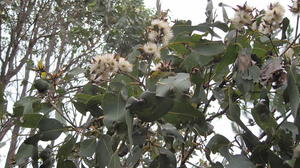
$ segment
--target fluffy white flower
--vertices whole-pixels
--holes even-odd
[[[280,23],[282,22],[284,14],[285,11],[283,6],[279,4],[279,2],[275,3],[271,3],[268,7],[268,8],[265,13],[263,17],[262,18],[262,22],[260,26],[259,31],[265,34],[272,33],[270,32],[274,31],[280,27]]]
[[[233,19],[231,19],[232,24],[238,29],[241,29],[243,26],[252,24],[253,20],[254,19],[252,14],[253,8],[249,6],[246,3],[242,6],[238,6],[238,10],[237,8],[234,16]]]
[[[133,68],[132,64],[131,64],[126,60],[124,58],[120,58],[119,61],[119,65],[118,63],[119,67],[119,71],[120,70],[124,72],[132,72],[132,68]]]
[[[157,41],[157,40],[159,36],[158,32],[156,31],[150,31],[148,34],[148,39],[153,42]]]
[[[299,14],[300,12],[300,0],[293,0],[292,3],[293,1],[293,5],[292,6],[288,6],[290,7],[290,11],[294,14]]]
[[[250,25],[252,22],[253,17],[252,17],[251,13],[248,12],[243,10],[240,10],[236,12],[234,17],[231,21],[234,26],[238,29],[240,29],[245,25]]]
[[[147,43],[142,47],[143,51],[147,54],[153,55],[155,58],[159,58],[160,56],[160,48],[157,46],[158,45],[152,42],[149,42]]]
[[[160,19],[155,19],[151,21],[151,25],[154,26],[158,25],[161,21]]]
[[[93,58],[92,63],[90,66],[91,81],[92,80],[97,81],[104,80],[108,80],[110,76],[114,73],[116,73],[119,69],[118,63],[114,57],[114,55],[112,54],[102,54],[104,55],[99,55]]]
[[[145,53],[150,54],[154,54],[158,49],[158,48],[157,44],[156,44],[152,42],[149,42],[145,44],[144,45],[142,48]]]
[[[169,42],[173,37],[174,36],[172,31],[170,29],[169,31],[165,33],[162,39],[163,46],[167,46]]]

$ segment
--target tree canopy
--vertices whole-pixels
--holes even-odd
[[[0,102],[1,112],[0,147],[9,146],[5,167],[17,166],[74,168],[78,167],[121,168],[147,167],[154,168],[242,168],[298,168],[300,164],[299,130],[300,126],[300,107],[299,34],[298,30],[300,7],[300,1],[294,0],[290,7],[285,9],[280,3],[272,3],[263,10],[259,10],[246,4],[232,8],[222,3],[215,9],[212,0],[207,1],[206,22],[194,25],[190,20],[170,20],[168,13],[162,10],[158,0],[156,13],[144,7],[143,2],[139,0],[119,0],[103,1],[97,0],[75,1],[51,0],[43,1],[1,1],[1,43],[1,81]],[[232,122],[232,135],[228,129],[217,133],[212,122],[228,121]],[[286,17],[285,12],[295,13],[296,26]],[[218,21],[215,10],[223,10],[223,19]],[[229,18],[226,10],[234,10],[234,16]],[[8,134],[11,129],[11,137],[5,141]]]

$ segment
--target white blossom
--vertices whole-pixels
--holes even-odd
[[[149,54],[153,54],[158,51],[158,47],[157,44],[156,44],[152,42],[147,42],[149,43],[144,44],[142,48],[145,53]]]
[[[119,60],[119,64],[118,64],[119,66],[119,70],[125,72],[132,72],[132,68],[133,68],[132,64],[131,64],[126,60],[124,58],[120,58]]]
[[[242,6],[238,6],[238,10],[237,8],[234,16],[233,19],[231,19],[232,24],[238,29],[242,29],[241,28],[246,25],[251,25],[253,21],[253,16],[252,14],[253,8],[249,6],[246,3]]]
[[[292,6],[288,6],[290,7],[290,11],[294,14],[299,14],[300,12],[300,0],[293,0],[292,3],[293,1],[293,5]]]
[[[271,3],[268,7],[268,8],[265,12],[264,16],[262,18],[262,22],[259,29],[260,32],[266,34],[270,33],[273,31],[274,31],[280,27],[280,23],[282,22],[285,10],[283,6],[278,2],[276,3]]]
[[[148,39],[152,42],[153,42],[157,41],[159,36],[158,32],[153,30],[154,31],[150,31],[148,34]]]
[[[90,68],[91,80],[98,81],[104,80],[108,80],[110,76],[118,71],[119,69],[118,63],[113,54],[102,54],[104,55],[99,55],[94,57],[90,66]]]

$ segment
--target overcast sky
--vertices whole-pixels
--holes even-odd
[[[162,10],[166,10],[168,9],[170,10],[169,15],[171,16],[172,20],[178,19],[187,20],[192,20],[193,24],[204,22],[206,17],[204,13],[206,8],[207,0],[161,0],[162,8]],[[271,0],[250,0],[247,2],[250,6],[255,7],[258,9],[265,9],[270,2],[279,2],[285,7],[287,16],[291,19],[291,22],[296,19],[290,12],[288,9],[288,5],[292,5],[291,0],[283,0],[279,1]],[[237,5],[242,5],[247,1],[243,0],[212,0],[215,8],[216,9],[219,16],[219,20],[223,19],[222,18],[222,13],[221,8],[217,5],[221,2],[230,6],[234,7]],[[146,7],[155,8],[156,4],[156,0],[144,0]],[[227,11],[229,16],[233,16],[233,12],[234,11],[227,7]]]

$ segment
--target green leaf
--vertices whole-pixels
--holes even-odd
[[[132,135],[133,129],[133,116],[130,112],[130,111],[126,109],[125,116],[126,123],[127,127],[127,132],[129,144],[129,148],[131,149],[131,147],[133,144],[133,139]],[[126,108],[128,105],[129,104],[126,104]],[[128,100],[127,103],[129,102]]]
[[[240,121],[240,108],[238,104],[237,103],[233,103],[232,100],[232,96],[229,92],[229,108],[227,113],[226,114],[229,119],[233,121]]]
[[[222,41],[217,41],[201,40],[193,45],[192,47],[197,53],[198,54],[202,56],[215,56],[223,53],[224,51],[224,45]]]
[[[23,97],[18,101],[14,104],[14,115],[20,117],[24,114],[31,113],[35,113],[39,112],[40,108],[40,99],[32,96],[27,96],[29,97]]]
[[[230,143],[230,141],[225,137],[219,134],[217,134],[213,136],[209,141],[206,147],[207,148],[214,153],[219,152],[220,152],[220,149],[224,147],[229,147]]]
[[[166,121],[178,127],[187,123],[198,123],[200,124],[204,122],[204,117],[203,113],[197,110],[192,106],[190,101],[188,99],[184,98],[179,98],[181,99],[175,99],[173,108],[163,117]]]
[[[277,126],[276,120],[274,118],[267,105],[263,102],[258,102],[251,111],[253,117],[258,126],[260,126],[266,133],[271,135],[274,131]]]
[[[125,108],[126,102],[124,98],[122,97],[121,93],[116,94],[114,93],[108,93],[104,96],[102,105],[104,116],[104,124],[108,127],[112,127],[114,123],[125,123]]]
[[[157,81],[156,96],[163,97],[165,97],[169,95],[169,93],[176,92],[176,93],[181,94],[188,92],[189,88],[191,87],[190,76],[189,74],[185,73],[179,73],[174,76],[171,76],[165,79],[163,79],[158,82]]]
[[[226,67],[230,64],[234,63],[234,62],[236,59],[238,55],[239,48],[235,45],[232,43],[230,43],[226,48],[224,55],[222,58],[221,62],[217,64],[216,71],[216,75],[217,75]]]
[[[60,122],[55,119],[47,118],[41,119],[38,126],[40,135],[40,140],[45,141],[54,140],[58,138],[63,131],[63,126]]]
[[[27,143],[22,143],[19,148],[15,156],[16,164],[19,165],[24,163],[28,158],[32,156],[34,146],[33,145],[25,144]]]
[[[246,157],[242,155],[232,155],[234,156],[230,156],[228,168],[256,168],[256,166]]]
[[[102,95],[93,95],[87,94],[79,93],[75,95],[75,100],[72,101],[72,102],[77,110],[84,115],[89,111],[92,115],[92,116],[97,117],[101,116],[103,114],[103,110],[99,107],[101,104],[103,97]]]
[[[63,161],[61,168],[77,168],[77,167],[73,161],[69,160],[64,160],[66,161]]]
[[[131,103],[127,103],[127,107],[126,107],[130,112],[134,113],[142,120],[148,122],[154,121],[160,118],[164,115],[172,108],[173,104],[173,99],[166,97],[159,97],[153,92],[146,91],[137,99],[132,97],[128,100]]]
[[[120,162],[119,157],[113,154],[112,146],[111,141],[111,137],[106,135],[101,135],[99,138],[99,139],[96,146],[96,166],[100,168],[114,168],[113,165],[116,168],[120,167]]]
[[[19,122],[18,123],[19,126],[29,128],[36,128],[38,125],[40,121],[43,117],[43,115],[35,113],[27,113],[29,114],[25,114],[21,117]]]
[[[165,148],[160,148],[159,151],[160,154],[152,161],[149,168],[176,168],[176,164],[177,164],[176,158],[174,154],[168,150],[164,149]]]
[[[63,159],[67,159],[68,157],[72,152],[72,150],[76,142],[76,138],[74,137],[67,136],[65,139],[65,143],[59,148],[57,155],[58,158]]]
[[[81,142],[80,141],[79,147],[79,151],[78,155],[82,157],[90,157],[95,153],[96,149],[95,150],[96,143],[96,139],[94,138],[90,139],[87,139]]]
[[[51,85],[50,84],[47,80],[41,79],[37,79],[39,80],[35,80],[33,84],[34,88],[35,88],[37,89],[39,93],[44,93],[49,89]]]
[[[288,85],[286,89],[288,94],[290,104],[291,108],[291,111],[294,117],[298,116],[297,115],[297,111],[299,106],[300,101],[300,97],[299,90],[297,86],[297,82],[298,83],[296,75],[297,71],[296,67],[292,65],[291,69],[288,72],[287,79],[288,77]]]

